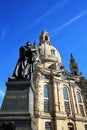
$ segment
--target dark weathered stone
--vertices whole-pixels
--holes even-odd
[[[35,116],[34,115],[34,101],[35,89],[33,85],[33,64],[35,61],[37,56],[36,54],[37,48],[35,43],[33,46],[29,43],[31,42],[27,42],[26,45],[21,47],[20,50],[20,55],[16,66],[12,76],[8,78],[8,82],[6,84],[7,87],[4,99],[1,107],[0,114],[0,130],[33,130],[32,127],[35,123],[34,124],[31,117]]]
[[[14,122],[15,128],[17,130],[32,130],[31,125],[31,114],[33,117],[34,111],[34,95],[35,91],[34,87],[31,82],[32,81],[26,80],[11,80],[6,83],[7,88],[3,103],[1,108],[0,117],[0,125],[2,125],[2,123],[8,122],[8,124],[10,120],[10,122]],[[6,127],[8,127],[7,125]]]
[[[29,106],[29,104],[33,104],[34,92],[33,86],[31,85],[30,81],[26,80],[24,81],[20,81],[14,80],[16,81],[10,81],[6,83],[7,87],[6,93],[4,99],[1,109],[2,111],[11,112],[29,112],[31,113]],[[29,96],[32,95],[31,97]],[[32,109],[33,111],[33,108]]]

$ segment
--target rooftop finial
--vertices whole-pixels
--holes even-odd
[[[81,76],[81,72],[79,72],[78,67],[78,65],[73,57],[72,53],[71,52],[70,64],[70,68],[72,75],[77,76]]]

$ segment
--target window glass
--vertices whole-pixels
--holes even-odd
[[[44,75],[45,80],[46,79],[49,79],[49,75]]]
[[[63,91],[64,101],[65,111],[67,115],[70,114],[70,106],[68,93],[68,89],[65,87],[64,86]]]
[[[49,112],[49,103],[48,99],[44,99],[44,112]]]
[[[87,130],[87,124],[85,124],[85,130]]]
[[[45,40],[48,40],[48,36],[45,36]]]
[[[45,85],[44,88],[44,112],[49,112],[49,89],[48,85]]]
[[[53,48],[51,51],[51,55],[55,55],[55,50]]]
[[[51,130],[51,122],[45,122],[45,130]]]
[[[77,95],[78,102],[80,113],[82,116],[85,116],[83,105],[80,92],[77,91],[76,93]]]
[[[48,86],[46,84],[44,87],[44,97],[47,98],[48,98],[49,94]]]
[[[81,96],[79,92],[77,90],[77,96],[79,104],[80,103],[82,103]]]
[[[85,116],[84,112],[83,105],[79,105],[81,114],[83,116]]]
[[[67,75],[62,74],[62,79],[65,80],[67,79]]]
[[[69,102],[65,101],[64,103],[65,107],[65,110],[66,114],[70,114],[70,107]]]
[[[63,91],[64,100],[68,100],[68,91],[66,87],[65,88],[64,86]]]

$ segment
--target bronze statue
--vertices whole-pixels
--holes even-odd
[[[37,55],[37,53],[36,53],[38,50],[36,46],[34,44],[33,47],[29,41],[28,43],[27,41],[26,46],[23,46],[21,47],[19,52],[20,52],[19,58],[15,69],[13,75],[13,77],[18,78],[25,78],[30,79],[31,78],[31,74],[33,70],[33,63],[35,62]]]

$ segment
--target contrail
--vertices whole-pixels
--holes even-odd
[[[85,12],[83,12],[81,13],[70,20],[64,24],[62,24],[62,25],[58,27],[53,29],[51,33],[52,36],[61,31],[68,26],[82,17],[87,13]]]
[[[37,20],[34,24],[36,24],[42,20],[47,16],[56,11],[56,9],[59,10],[65,6],[69,1],[70,0],[63,0],[59,2],[54,6],[53,7],[53,8],[49,10],[38,19]]]
[[[62,0],[59,2],[54,6],[52,7],[54,8],[49,9],[51,10],[46,11],[46,13],[41,16],[30,26],[24,29],[24,31],[25,31],[33,27],[37,24],[44,19],[49,15],[53,13],[57,10],[58,11],[59,9],[59,11],[65,6],[69,3],[70,0]]]

